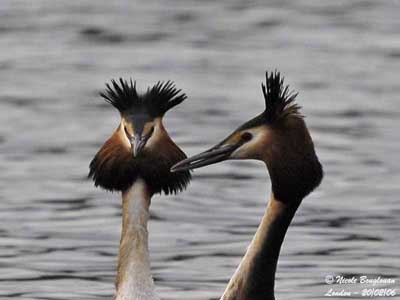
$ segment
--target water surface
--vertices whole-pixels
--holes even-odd
[[[266,69],[279,69],[293,88],[300,92],[299,99],[326,174],[322,186],[304,201],[287,235],[278,268],[276,288],[277,299],[322,299],[328,287],[323,280],[327,274],[396,277],[398,290],[400,262],[399,222],[400,142],[398,131],[400,126],[399,83],[400,55],[400,2],[392,1],[218,1],[28,1],[2,0],[0,7],[0,163],[0,299],[110,299],[112,295],[120,228],[120,196],[94,188],[86,178],[89,162],[99,147],[117,126],[119,115],[101,100],[98,93],[111,78],[132,76],[143,89],[159,80],[172,79],[190,98],[166,116],[166,125],[173,139],[190,155],[208,148],[242,123],[264,109],[260,86]],[[196,171],[188,191],[176,196],[157,196],[152,203],[152,219],[150,225],[150,244],[154,277],[162,299],[219,299],[257,227],[266,206],[270,182],[263,164],[255,162],[227,162]]]

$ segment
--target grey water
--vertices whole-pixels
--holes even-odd
[[[188,100],[166,115],[165,124],[171,136],[189,156],[213,145],[242,123],[261,112],[264,107],[260,86],[266,70],[280,69],[290,87],[299,92],[298,98],[326,173],[322,185],[303,201],[284,242],[277,272],[276,299],[324,299],[329,288],[361,291],[363,285],[326,285],[326,275],[360,276],[394,278],[397,283],[385,286],[400,291],[400,199],[400,135],[400,84],[400,1],[318,1],[314,0],[280,1],[132,1],[0,0],[0,299],[111,299],[114,289],[114,280],[121,223],[120,195],[95,188],[86,178],[90,159],[118,125],[119,114],[97,96],[111,78],[136,78],[138,87],[143,90],[157,81],[171,79],[188,95]],[[186,191],[175,196],[156,196],[151,204],[150,241],[152,269],[161,299],[194,300],[218,299],[239,262],[265,210],[270,189],[269,177],[262,163],[229,161],[193,172],[193,181]],[[376,299],[399,299],[398,295],[394,297],[372,297]],[[346,298],[366,298],[354,295]]]

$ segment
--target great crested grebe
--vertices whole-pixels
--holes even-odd
[[[156,193],[164,192],[165,194],[176,193],[185,189],[191,178],[189,171],[171,173],[170,168],[176,163],[187,157],[182,150],[172,141],[162,123],[162,118],[166,112],[186,99],[186,95],[176,88],[172,82],[159,82],[143,94],[139,94],[136,89],[136,84],[120,79],[118,84],[114,79],[111,85],[107,84],[107,89],[100,95],[120,112],[121,121],[113,135],[108,139],[97,153],[91,162],[89,175],[94,181],[95,185],[110,191],[118,191],[122,193],[122,231],[119,250],[115,300],[154,300],[159,299],[155,292],[153,279],[151,275],[148,245],[148,234],[147,225],[149,217],[149,208],[152,196]]]
[[[299,111],[300,107],[294,102],[297,95],[290,91],[288,86],[284,86],[284,82],[278,71],[272,73],[266,73],[266,85],[262,84],[266,107],[264,112],[241,126],[220,143],[208,150],[178,163],[171,170],[176,172],[190,170],[230,159],[254,159],[263,161],[266,165],[271,179],[272,189],[268,206],[255,235],[245,255],[223,294],[220,300],[273,300],[276,268],[281,246],[288,228],[303,198],[316,188],[321,182],[323,175],[322,167],[316,155],[311,137],[302,116]]]

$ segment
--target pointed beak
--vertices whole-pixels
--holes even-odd
[[[239,143],[234,145],[217,145],[206,151],[181,161],[173,166],[171,169],[171,172],[176,172],[181,171],[190,170],[213,164],[219,162],[229,159],[230,155],[241,145]]]
[[[137,157],[139,154],[143,149],[147,141],[146,137],[140,136],[133,136],[130,140],[132,151],[134,157]]]

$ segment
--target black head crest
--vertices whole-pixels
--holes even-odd
[[[284,86],[284,79],[277,70],[270,73],[266,72],[266,83],[261,85],[265,101],[265,110],[259,115],[239,127],[238,130],[246,129],[262,125],[273,125],[282,124],[281,122],[292,116],[299,118],[303,118],[300,112],[300,106],[295,103],[295,99],[298,94],[290,90],[288,85]]]
[[[121,78],[120,77],[119,82],[111,79],[111,84],[106,84],[106,91],[99,93],[106,101],[118,109],[121,114],[128,112],[147,112],[152,117],[162,117],[168,110],[184,101],[188,97],[178,89],[177,89],[172,81],[160,81],[152,87],[147,89],[147,91],[143,94],[139,94],[136,89],[136,81],[133,83],[131,78],[129,82]]]
[[[284,86],[284,77],[281,77],[280,72],[277,71],[269,73],[267,70],[266,75],[266,84],[261,84],[263,93],[264,95],[266,108],[263,114],[265,118],[268,123],[273,123],[288,116],[293,115],[301,117],[300,111],[300,106],[295,103],[294,102],[298,94],[290,90],[288,85]]]

